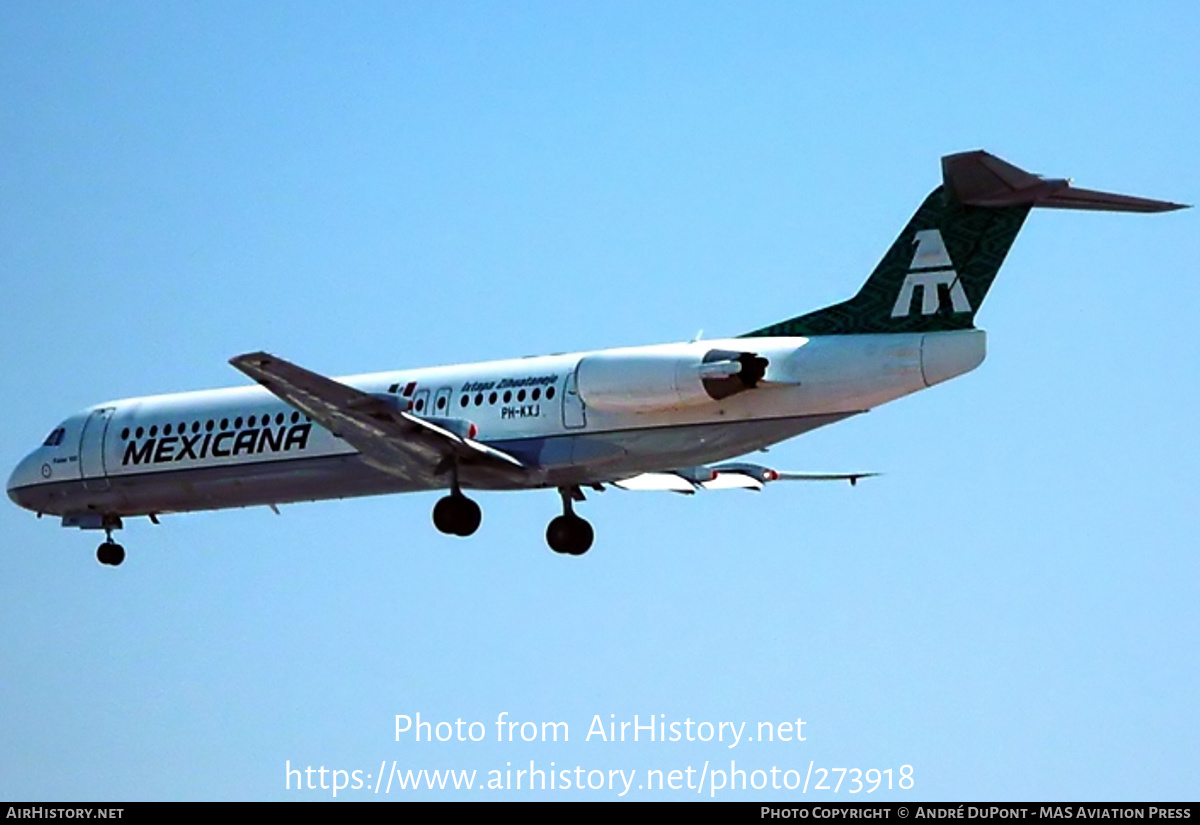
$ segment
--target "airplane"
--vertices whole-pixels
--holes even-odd
[[[728,338],[329,378],[262,351],[238,355],[229,362],[260,385],[126,399],[93,406],[67,418],[15,468],[6,486],[10,499],[27,510],[61,517],[62,526],[105,531],[96,555],[101,565],[118,566],[126,554],[112,536],[126,518],[195,511],[285,503],[426,490],[448,490],[432,510],[433,525],[442,533],[467,537],[481,526],[481,510],[464,490],[558,489],[563,511],[549,522],[545,541],[558,554],[581,556],[593,545],[594,528],[573,510],[585,491],[613,487],[636,490],[759,489],[783,480],[847,480],[853,483],[874,473],[794,473],[733,459],[970,372],[986,358],[986,333],[975,326],[974,318],[1028,213],[1033,207],[1132,212],[1166,212],[1186,205],[1077,188],[1069,180],[1043,178],[979,150],[942,157],[942,183],[926,198],[857,294],[846,301]]]

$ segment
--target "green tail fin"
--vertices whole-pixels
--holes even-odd
[[[1183,208],[1178,204],[1073,188],[1068,181],[1042,179],[983,151],[975,151],[943,157],[943,183],[928,196],[857,294],[849,300],[745,334],[741,337],[946,331],[973,328],[975,316],[1028,213],[1034,206],[1112,211],[1155,212]]]

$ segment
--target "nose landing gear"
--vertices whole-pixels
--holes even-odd
[[[106,541],[99,546],[96,554],[98,562],[103,565],[114,566],[118,566],[125,560],[126,554],[124,548],[120,544],[110,541]]]
[[[118,566],[125,560],[126,554],[124,548],[119,544],[113,541],[112,535],[113,529],[120,529],[122,525],[120,518],[113,516],[104,516],[101,526],[106,535],[106,540],[98,548],[96,554],[97,559],[100,564],[110,566]]]
[[[564,514],[554,518],[549,524],[546,531],[546,542],[555,553],[579,556],[587,552],[592,545],[594,538],[594,530],[589,522],[573,512],[573,500],[583,500],[583,492],[577,487],[564,487],[559,489],[562,498]]]

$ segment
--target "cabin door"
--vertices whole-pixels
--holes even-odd
[[[109,489],[104,455],[106,435],[114,409],[110,407],[93,411],[85,422],[81,435],[79,451],[79,467],[85,490],[101,491]]]
[[[585,405],[578,392],[577,379],[578,366],[568,374],[564,384],[562,396],[562,415],[564,427],[570,429],[582,428],[586,426],[586,410]]]

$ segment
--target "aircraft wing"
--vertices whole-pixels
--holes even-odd
[[[613,485],[621,489],[643,491],[647,490],[658,491],[664,490],[692,495],[697,489],[715,490],[724,489],[745,489],[761,491],[766,483],[778,481],[846,481],[855,486],[859,479],[879,475],[873,472],[843,473],[808,473],[777,470],[760,465],[742,462],[733,462],[716,465],[685,468],[664,472],[645,473],[629,478],[613,481]]]
[[[254,352],[233,357],[229,362],[285,402],[306,414],[359,451],[367,462],[381,470],[414,481],[427,481],[450,471],[456,462],[491,464],[495,467],[518,471],[524,467],[521,460],[474,440],[474,425],[462,419],[425,419],[408,412],[394,396],[367,393],[303,368],[265,352]]]

